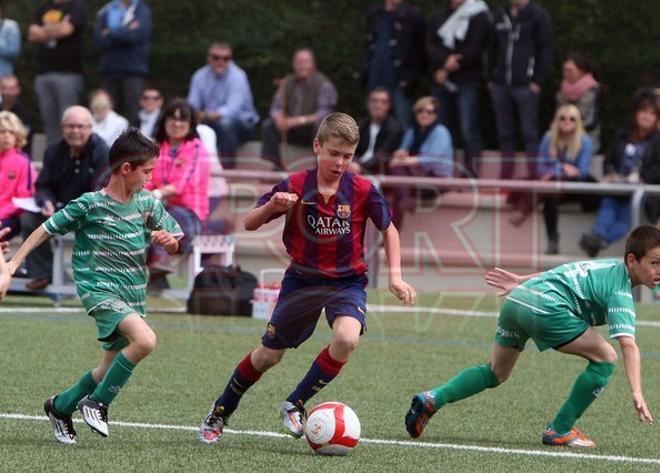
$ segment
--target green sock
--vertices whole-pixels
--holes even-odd
[[[82,376],[78,382],[56,396],[54,400],[54,406],[56,411],[62,414],[69,416],[76,410],[77,404],[83,397],[93,392],[97,386],[97,385],[92,376],[92,371],[90,370]]]
[[[568,398],[559,411],[552,423],[555,431],[560,434],[570,431],[580,417],[589,406],[600,394],[607,384],[616,366],[612,363],[606,362],[596,362],[590,361],[585,371],[580,374],[575,382]]]
[[[133,369],[136,365],[128,360],[120,351],[113,360],[105,375],[94,391],[90,396],[90,399],[109,405],[119,393],[130,377]]]
[[[493,388],[499,385],[499,381],[493,372],[489,363],[482,365],[478,365],[467,368],[443,385],[429,391],[434,400],[436,409],[439,409],[446,404],[455,402],[466,398],[476,394],[488,388]]]

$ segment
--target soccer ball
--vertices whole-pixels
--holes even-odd
[[[310,412],[305,427],[305,435],[309,445],[316,454],[325,455],[346,455],[357,445],[361,432],[360,422],[354,411],[345,404],[337,402],[328,402],[317,405]]]

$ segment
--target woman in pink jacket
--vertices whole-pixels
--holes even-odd
[[[156,162],[151,181],[145,188],[152,190],[157,198],[162,200],[167,210],[177,221],[186,235],[180,243],[180,252],[186,253],[191,251],[191,243],[194,237],[201,233],[203,224],[208,217],[209,209],[208,185],[209,179],[209,155],[196,131],[197,122],[193,108],[183,99],[174,99],[166,106],[155,134],[155,140],[160,148],[160,155]],[[150,261],[152,287],[156,288],[166,286],[165,274],[175,269],[174,261],[159,247],[151,248]]]
[[[21,209],[14,204],[13,198],[33,197],[34,193],[34,185],[36,178],[36,172],[30,160],[21,150],[27,140],[27,131],[18,117],[13,113],[3,110],[0,114],[0,228],[9,227],[11,233],[5,238],[9,239],[18,233],[20,229],[20,218]]]

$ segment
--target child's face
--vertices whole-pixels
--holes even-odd
[[[134,193],[141,191],[146,184],[151,180],[153,171],[155,166],[155,158],[147,161],[141,164],[134,169],[130,170],[126,177],[127,187]]]
[[[627,264],[633,286],[641,284],[652,289],[660,283],[660,247],[657,247],[647,252],[639,261],[630,253],[627,257]]]
[[[0,125],[0,152],[5,152],[15,147],[17,142],[16,135],[13,131],[8,128],[4,126]]]
[[[338,181],[347,169],[355,152],[357,145],[350,144],[340,138],[333,137],[321,144],[316,138],[312,146],[317,157],[319,172],[323,179],[327,182],[334,182]]]

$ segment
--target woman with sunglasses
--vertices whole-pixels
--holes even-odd
[[[406,130],[399,149],[393,153],[393,158],[388,165],[389,175],[404,176],[448,177],[453,176],[453,149],[452,138],[447,128],[438,122],[438,102],[434,97],[426,96],[417,100],[413,107],[415,121],[414,125]],[[415,200],[409,187],[395,187],[393,194],[392,208],[394,225],[400,231],[405,211],[413,211],[415,207]]]
[[[178,98],[171,101],[165,108],[155,134],[155,140],[160,148],[160,155],[152,175],[152,179],[145,188],[152,191],[156,198],[162,200],[168,212],[179,224],[185,235],[180,242],[180,253],[190,253],[192,239],[201,233],[203,224],[209,215],[209,197],[208,193],[209,173],[209,155],[196,130],[197,122],[193,108],[186,100]],[[166,274],[176,269],[176,261],[158,246],[153,246],[149,257],[151,273],[150,284],[153,289],[167,288]]]
[[[538,179],[544,181],[586,181],[589,177],[589,171],[592,159],[592,140],[584,130],[581,116],[577,107],[568,103],[558,108],[549,130],[544,136],[539,146],[537,170]],[[541,198],[543,205],[543,213],[548,243],[546,254],[559,254],[559,238],[558,229],[559,205],[565,196],[554,194],[543,194]],[[533,196],[527,192],[521,201],[519,214],[511,219],[514,225],[520,225],[532,211],[533,205]]]

